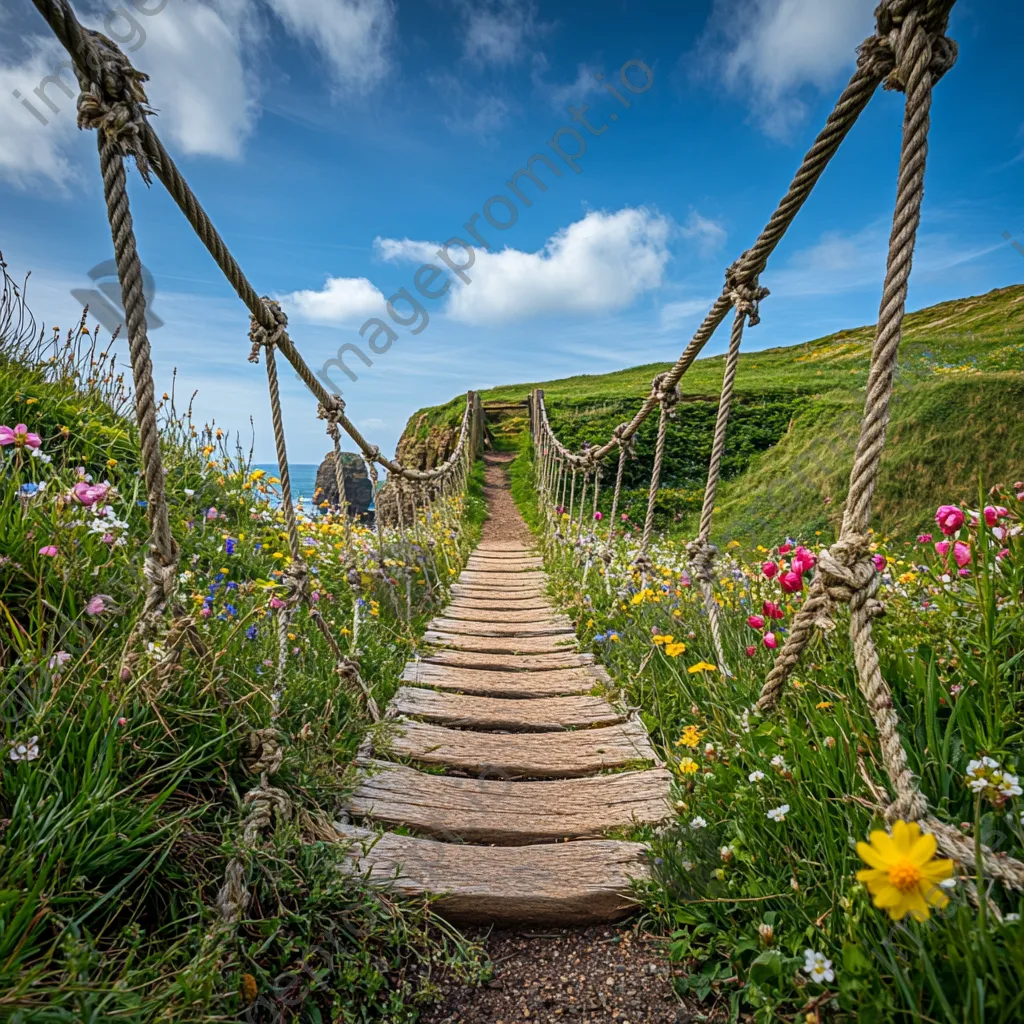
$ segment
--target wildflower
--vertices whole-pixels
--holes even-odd
[[[720,858],[725,863],[729,863],[733,858],[735,851],[731,845],[720,847]]]
[[[927,920],[933,907],[943,908],[950,902],[941,884],[953,875],[953,860],[934,858],[937,847],[936,838],[931,833],[922,833],[917,823],[898,820],[893,823],[891,835],[879,829],[870,833],[870,843],[857,842],[857,853],[870,867],[857,872],[857,879],[865,884],[872,895],[875,906],[888,912],[894,920],[900,920],[908,913],[917,921]]]
[[[695,674],[699,672],[712,671],[716,671],[716,666],[705,661],[701,661],[691,666],[686,670],[691,674]]]
[[[207,520],[213,520],[217,518],[218,512],[215,506],[211,506],[204,515]]]
[[[678,771],[682,774],[696,774],[699,770],[699,766],[693,758],[686,756],[681,759],[678,766]]]
[[[65,651],[58,651],[49,659],[48,666],[51,670],[58,669],[71,660],[72,655]]]
[[[684,727],[681,737],[676,744],[678,746],[686,746],[692,749],[697,747],[703,734],[696,725],[691,724]]]
[[[762,641],[765,647],[769,649],[776,649],[778,645],[778,642],[774,632],[768,632],[763,637]]]
[[[882,572],[886,569],[887,563],[887,559],[882,555],[877,553],[872,555],[871,559],[877,571]]]
[[[765,625],[765,620],[761,615],[752,614],[747,619],[747,623],[750,628],[757,630],[763,629]]]
[[[782,755],[776,755],[771,758],[770,762],[771,766],[776,768],[782,771],[786,769],[786,765]]]
[[[803,969],[812,981],[820,984],[824,982],[831,983],[835,978],[831,960],[826,958],[823,953],[816,952],[810,949],[806,949]]]
[[[942,533],[947,536],[951,536],[957,533],[964,523],[964,513],[957,506],[943,505],[937,510],[935,518]]]
[[[819,702],[815,705],[816,709],[824,711],[831,710],[834,706],[834,702],[824,700]]]
[[[122,716],[118,718],[117,723],[118,726],[124,728],[127,724],[127,718]]]
[[[917,536],[917,544],[926,544],[931,543],[933,539],[933,534],[924,533]]]
[[[696,816],[689,823],[691,829],[698,830],[705,828],[707,824],[706,820],[700,816]]]
[[[53,545],[45,545],[39,549],[39,555],[46,557],[58,557],[58,548]]]
[[[783,555],[787,554],[794,546],[793,542],[792,542],[787,539],[785,543],[779,546],[779,553]]]
[[[91,507],[106,499],[110,486],[104,483],[96,484],[90,484],[83,480],[76,483],[72,490],[72,499],[85,507]]]
[[[997,525],[998,520],[1008,515],[1008,510],[1004,507],[1000,506],[996,507],[990,506],[986,506],[983,511],[983,515],[987,526],[992,527]]]
[[[961,541],[956,541],[953,546],[953,556],[956,563],[961,569],[971,562],[971,550],[969,544]]]
[[[791,561],[791,569],[800,574],[808,571],[815,566],[817,560],[816,557],[810,550],[803,546],[798,546],[794,555]]]
[[[600,511],[596,511],[593,515],[594,521],[600,521],[603,519],[603,515]]]
[[[751,645],[745,648],[745,652],[748,657],[752,657],[756,655],[757,649],[755,646]]]
[[[766,812],[766,816],[771,820],[778,822],[784,821],[790,809],[790,805],[784,804]]]
[[[759,770],[755,770],[748,775],[748,781],[752,783],[757,783],[761,781],[765,778],[765,773]]]
[[[1010,797],[1022,795],[1022,790],[1017,776],[1003,770],[998,762],[991,757],[985,756],[978,760],[969,761],[966,771],[968,785],[972,792],[985,796],[997,806],[1001,806]]]
[[[772,943],[774,935],[774,930],[772,925],[762,922],[758,927],[758,933],[761,940],[766,946]]]
[[[94,595],[88,602],[85,608],[86,614],[93,616],[101,614],[108,609],[104,600],[105,595]]]
[[[704,745],[703,751],[704,755],[709,758],[713,758],[715,754],[715,748],[713,744],[709,742]]]
[[[781,574],[779,578],[780,585],[785,592],[790,593],[794,593],[802,591],[803,587],[803,576],[798,572],[790,570]]]
[[[234,539],[229,537],[225,541],[225,550],[226,554],[230,556],[234,554],[235,550],[235,545],[236,543]]]
[[[765,577],[769,579],[773,578],[778,573],[778,567],[774,561],[765,561],[762,566],[762,572]]]
[[[250,625],[246,630],[245,635],[247,639],[251,641],[256,639],[258,635],[258,628],[254,625]]]
[[[39,758],[38,740],[38,736],[32,736],[24,743],[13,742],[10,751],[9,756],[12,761],[31,761]]]
[[[670,657],[676,657],[686,651],[686,645],[681,642],[673,642],[665,645],[664,649],[664,653]]]
[[[672,643],[674,639],[673,635],[667,635],[655,634],[652,639],[655,645],[659,646]]]
[[[938,555],[945,557],[948,553],[951,546],[949,541],[941,541],[935,542],[934,547]]]
[[[772,619],[778,620],[783,618],[785,613],[779,605],[771,601],[767,600],[763,602],[762,611],[765,616]]]
[[[13,445],[17,448],[26,447],[30,449],[38,449],[42,443],[39,435],[29,431],[25,424],[17,424],[14,428],[4,425],[0,425],[0,446]]]
[[[826,748],[830,749],[834,748],[836,742],[834,736],[826,736],[824,740],[824,744]]]

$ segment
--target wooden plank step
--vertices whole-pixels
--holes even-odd
[[[502,610],[519,611],[544,609],[552,611],[553,607],[549,598],[545,595],[528,595],[524,597],[512,597],[508,595],[498,595],[491,591],[466,591],[454,597],[449,607],[450,609],[459,608],[482,610]],[[458,585],[453,586],[453,593]]]
[[[609,679],[602,666],[522,672],[492,671],[474,668],[464,668],[413,661],[405,666],[401,680],[414,685],[467,694],[515,699],[591,693],[596,687],[608,685]]]
[[[492,619],[483,621],[452,618],[435,618],[429,623],[428,628],[435,631],[464,635],[487,636],[537,636],[553,634],[564,634],[573,632],[571,622],[564,617],[558,618],[551,616],[544,618],[535,618],[531,621],[494,621],[495,617],[506,618],[498,613],[491,613]]]
[[[423,643],[465,651],[501,654],[541,654],[576,650],[577,640],[575,633],[566,631],[549,635],[531,636],[497,636],[491,637],[459,634],[427,629],[422,636]]]
[[[496,599],[547,599],[546,586],[532,583],[499,586],[492,583],[483,583],[478,581],[452,583],[452,594],[457,597],[470,597]]]
[[[480,779],[435,775],[380,761],[372,761],[350,801],[349,810],[355,816],[389,827],[406,826],[428,836],[468,842],[515,846],[599,836],[609,830],[640,824],[656,824],[671,817],[670,796],[671,773],[661,768],[576,779],[533,782],[510,782],[500,779]]]
[[[537,557],[524,557],[520,556],[508,557],[497,557],[488,555],[470,554],[466,564],[466,568],[478,568],[482,570],[502,572],[513,571],[543,571],[544,559]]]
[[[476,582],[501,587],[531,584],[541,586],[547,583],[547,573],[528,570],[513,573],[491,570],[477,570],[468,568],[463,570],[459,577],[459,583],[465,583]]]
[[[538,553],[536,546],[518,541],[498,540],[482,540],[477,546],[475,551],[480,552],[499,552],[504,553],[513,552],[517,552],[534,555]]]
[[[483,772],[511,777],[546,778],[570,778],[644,761],[657,762],[643,724],[634,719],[617,725],[569,732],[504,734],[463,731],[407,719],[397,719],[395,732],[388,737],[387,748],[391,756],[413,759],[424,764],[442,765],[478,774]]]
[[[568,668],[593,665],[595,660],[593,653],[575,653],[570,651],[547,654],[523,655],[470,652],[447,649],[441,649],[425,655],[421,660],[436,665],[475,668],[514,672]]]
[[[444,610],[443,618],[434,621],[456,622],[467,624],[507,625],[511,627],[516,624],[529,625],[553,623],[571,629],[572,623],[568,616],[555,612],[550,607],[533,609],[477,608],[459,603],[453,603]]]
[[[583,924],[623,917],[635,908],[629,880],[649,878],[649,868],[643,847],[639,844],[610,840],[515,848],[467,846],[386,833],[381,836],[348,826],[336,826],[341,837],[355,840],[348,851],[354,870],[406,897],[421,898],[430,893],[446,893],[433,907],[452,921],[491,923]]]
[[[402,686],[387,707],[389,712],[464,729],[516,731],[556,731],[565,729],[611,725],[625,720],[625,715],[615,709],[603,698],[591,696],[563,696],[523,700],[518,700],[445,693],[423,688]]]

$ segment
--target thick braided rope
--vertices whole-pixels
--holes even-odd
[[[673,417],[675,406],[679,403],[680,396],[676,385],[668,383],[666,374],[659,374],[652,383],[652,391],[657,394],[660,410],[654,458],[650,480],[644,527],[641,542],[641,553],[646,557],[653,532],[655,513],[655,505],[663,464],[668,420]]]
[[[619,442],[619,452],[617,464],[616,477],[610,514],[610,520],[608,534],[610,540],[613,532],[616,528],[617,515],[621,493],[625,461],[629,450],[629,443],[622,440],[620,435]]]
[[[338,495],[338,506],[343,519],[343,538],[344,550],[347,558],[351,544],[351,531],[349,521],[347,498],[345,492],[345,481],[341,445],[341,436],[334,408],[326,410],[323,405],[318,405],[318,417],[327,420],[326,432],[332,441],[334,450],[333,468]],[[341,399],[337,399],[343,409],[344,405]]]

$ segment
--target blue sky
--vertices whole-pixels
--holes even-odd
[[[106,22],[148,74],[156,128],[257,289],[283,301],[297,346],[317,368],[350,343],[373,361],[345,358],[357,381],[331,369],[356,424],[390,452],[411,412],[468,389],[674,359],[719,289],[724,267],[754,240],[851,71],[855,45],[871,31],[874,0],[595,0],[591,3],[512,0],[123,0],[135,20]],[[959,0],[949,34],[960,43],[960,61],[936,89],[924,219],[909,302],[912,308],[1024,280],[1024,257],[1002,233],[1024,244],[1024,92],[1017,82],[1024,10],[1015,0]],[[31,270],[30,300],[39,319],[66,326],[81,312],[69,291],[92,287],[87,271],[112,255],[92,139],[73,128],[73,103],[54,84],[44,89],[57,113],[32,92],[62,57],[29,0],[9,0],[0,14],[0,247],[15,275]],[[772,293],[745,342],[751,349],[797,342],[875,319],[894,191],[902,95],[879,92],[761,278]],[[139,250],[155,281],[154,311],[165,323],[151,334],[160,390],[177,367],[179,395],[197,389],[196,416],[247,432],[254,417],[257,460],[270,460],[273,451],[263,370],[248,363],[247,314],[159,183],[149,190],[130,173]],[[315,462],[328,448],[310,396],[289,375],[284,395],[291,458]],[[444,295],[427,301],[413,286],[416,270],[453,236],[474,243],[474,267],[419,283]],[[382,317],[398,335],[386,351],[372,352],[358,328],[371,317]],[[482,217],[486,201],[497,194],[516,202],[516,222],[501,230]],[[552,160],[533,164],[548,190],[517,178],[528,205],[506,183],[537,152]],[[399,300],[389,321],[386,300],[402,289],[418,297],[430,323]],[[76,2],[82,21],[101,28],[109,4]],[[578,174],[548,144],[557,139],[568,155],[584,139]],[[512,216],[499,199],[488,209],[499,224]],[[566,108],[583,105],[594,136]],[[13,90],[34,103],[46,125],[22,105]],[[490,248],[472,242],[465,224],[471,223]],[[468,257],[457,243],[447,251],[456,264]],[[724,331],[705,351],[723,351]]]

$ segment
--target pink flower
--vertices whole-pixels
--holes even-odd
[[[947,536],[957,533],[963,524],[965,519],[963,511],[956,506],[948,505],[942,505],[937,511],[935,518],[941,532]]]
[[[38,434],[28,431],[26,424],[18,424],[13,428],[0,424],[0,446],[13,445],[17,447],[39,448],[41,444],[41,439]]]
[[[987,526],[992,527],[996,525],[998,520],[1008,515],[1008,509],[1001,506],[986,506],[983,511],[984,518]]]
[[[58,548],[53,545],[47,545],[39,548],[39,554],[46,557],[58,557]]]
[[[124,717],[119,717],[116,724],[120,727],[124,727],[127,723],[127,719]]]
[[[773,578],[778,573],[778,567],[774,561],[765,561],[762,566],[762,571],[764,576],[769,579]]]
[[[791,561],[791,567],[793,571],[802,574],[815,566],[816,562],[816,557],[810,550],[803,546],[798,546],[794,556]]]
[[[971,550],[969,544],[961,541],[956,541],[953,546],[953,556],[958,566],[962,568],[971,562]]]
[[[997,540],[1002,541],[1006,538],[1008,532],[1006,528],[1002,526],[994,526],[992,529],[992,534]]]
[[[774,602],[766,600],[762,606],[762,613],[769,618],[778,620],[784,618],[784,611],[779,605]]]
[[[600,521],[603,519],[603,515],[600,511],[596,511],[593,515],[594,521]]]
[[[101,539],[104,544],[110,545],[114,543],[115,539],[114,535],[108,533],[104,533]]]
[[[788,593],[794,593],[802,591],[803,587],[803,578],[800,573],[791,570],[781,574],[779,578],[779,582],[783,590]]]
[[[200,614],[204,619],[211,617],[212,613],[212,609],[205,605],[200,609]]]
[[[784,555],[793,549],[793,544],[787,542],[782,545],[780,545],[779,550],[780,555]]]
[[[621,521],[624,522],[628,522],[629,518],[628,514],[624,512],[621,516]]]
[[[216,519],[218,514],[216,507],[211,506],[206,513],[206,519],[211,520]]]
[[[765,620],[761,615],[752,614],[747,618],[747,623],[752,629],[759,630],[763,629],[765,625]]]
[[[931,543],[933,539],[933,534],[924,533],[917,536],[917,544],[924,544]]]
[[[1002,559],[1009,557],[1011,551],[1007,548],[1003,548],[997,555],[997,558]]]
[[[752,657],[756,655],[757,647],[752,645],[745,648],[745,652],[748,657]]]
[[[970,576],[970,569],[966,568],[960,568],[958,571],[958,575],[962,577],[966,577]]]
[[[106,605],[104,601],[103,595],[96,595],[90,599],[86,606],[85,610],[86,614],[93,616],[101,614],[106,610]]]
[[[940,556],[945,557],[948,553],[950,549],[950,542],[945,540],[941,541],[935,542],[934,546],[936,551]]]
[[[276,610],[283,608],[285,606],[285,602],[275,596],[270,598],[269,604],[270,608]]]
[[[879,572],[883,572],[887,565],[887,560],[882,554],[874,554],[871,559],[874,564],[877,571]]]
[[[83,506],[90,507],[105,499],[109,490],[109,486],[103,483],[93,485],[80,480],[72,489],[73,499]]]
[[[771,649],[777,648],[778,644],[777,639],[774,633],[768,631],[763,638],[763,643],[766,648]]]

